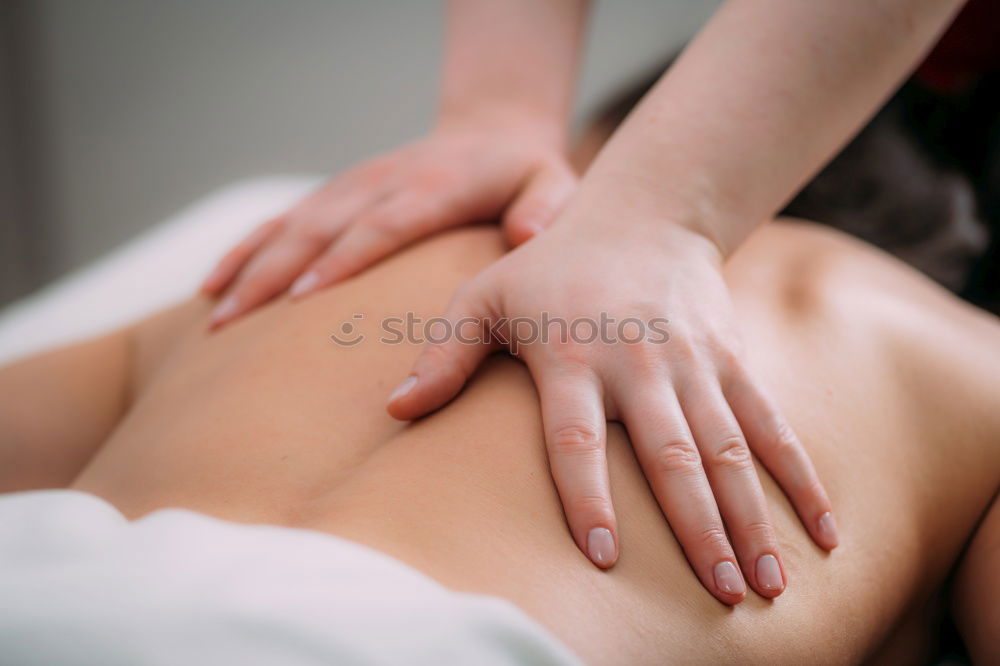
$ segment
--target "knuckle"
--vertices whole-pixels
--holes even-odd
[[[431,365],[439,366],[442,365],[450,365],[451,359],[451,355],[446,345],[439,343],[426,342],[423,348],[421,356],[421,360]]]
[[[799,449],[799,441],[797,436],[791,426],[785,421],[779,418],[773,427],[773,440],[776,453],[782,456],[790,456],[796,454]]]
[[[724,437],[712,451],[709,462],[713,466],[725,468],[736,468],[741,469],[752,463],[751,453],[743,436],[732,434]]]
[[[691,441],[683,439],[670,440],[659,446],[654,453],[653,463],[656,473],[664,475],[682,473],[690,474],[699,471],[701,467],[700,455],[696,447]]]
[[[584,494],[572,498],[567,502],[566,507],[567,511],[579,517],[589,517],[592,521],[609,517],[611,510],[611,503],[609,498],[600,495],[588,494]]]
[[[768,546],[773,545],[775,540],[774,535],[774,531],[770,523],[765,520],[758,520],[744,524],[741,528],[744,536],[747,537],[756,544],[760,544]]]
[[[432,166],[425,166],[413,175],[410,185],[414,191],[422,195],[435,196],[441,194],[457,187],[459,178],[459,174],[450,167]]]
[[[690,363],[698,360],[699,354],[695,344],[688,336],[673,335],[666,346],[670,356],[671,360],[677,362]]]
[[[457,371],[458,368],[447,345],[439,342],[427,342],[424,347],[421,356],[421,361],[428,366],[434,368],[439,373],[444,374],[448,372]]]
[[[365,226],[377,233],[388,235],[395,233],[403,226],[404,220],[400,216],[386,212],[377,212],[369,215],[365,222]]]
[[[269,288],[275,282],[278,275],[278,271],[272,258],[261,257],[248,266],[240,281],[242,287],[248,291],[256,291]]]
[[[441,384],[456,390],[463,385],[469,374],[463,366],[459,359],[455,358],[446,345],[433,343],[425,346],[421,359],[421,363]]]
[[[593,456],[601,452],[602,447],[600,431],[591,423],[586,421],[571,421],[559,425],[553,430],[549,444],[552,454],[556,455]]]
[[[728,371],[730,373],[739,376],[745,375],[741,354],[729,343],[714,337],[706,341],[705,345],[711,352],[717,366]]]
[[[830,506],[825,489],[823,485],[813,473],[803,485],[801,493],[807,500],[818,501],[821,506],[825,507]]]
[[[426,232],[431,231],[439,227],[443,220],[449,219],[454,211],[447,203],[439,200],[428,200],[414,206],[409,210],[405,223],[406,226]]]
[[[330,241],[332,236],[330,231],[313,222],[308,222],[302,224],[295,229],[295,238],[297,242],[311,248],[325,247]]]
[[[661,349],[641,341],[639,344],[625,344],[621,345],[622,352],[628,360],[629,367],[639,378],[648,378],[661,377],[665,373],[666,362]]]
[[[422,333],[426,339],[431,334],[435,339],[427,339],[423,347],[419,360],[422,365],[448,381],[455,381],[461,384],[474,372],[477,362],[461,352],[464,345],[456,344],[455,336],[454,321],[449,321],[449,330],[437,330],[433,328],[425,328]]]
[[[557,360],[558,366],[565,373],[572,376],[576,376],[580,373],[588,372],[592,365],[592,353],[587,345],[570,340],[565,342],[557,341],[549,348]]]
[[[714,525],[702,529],[697,532],[695,537],[696,543],[706,550],[715,553],[729,552],[729,541],[724,529],[719,525]]]
[[[280,290],[282,286],[272,271],[260,270],[246,277],[237,287],[240,301],[247,304],[251,303],[255,303],[269,298]]]

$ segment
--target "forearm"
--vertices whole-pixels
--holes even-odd
[[[129,347],[129,331],[120,331],[97,339],[42,353],[0,369],[0,393],[5,397],[0,403],[0,493],[37,488],[66,486],[76,476],[118,423],[128,403]]]
[[[565,141],[588,2],[584,0],[503,0],[450,0],[441,100],[439,117],[441,121],[474,117],[500,122],[528,122],[555,134],[560,141]]]
[[[689,227],[711,239],[725,257],[763,220],[768,218],[860,128],[927,51],[962,3],[957,0],[892,0],[844,3],[838,0],[731,0],[723,6],[605,148],[584,180],[584,187],[627,192],[634,204],[648,208],[650,218],[667,218]]]

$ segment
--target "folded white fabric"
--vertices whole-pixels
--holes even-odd
[[[404,564],[359,544],[308,530],[240,525],[181,510],[160,510],[132,523],[112,506],[95,496],[66,489],[0,496],[0,663],[14,665],[183,665],[476,664],[578,664],[574,656],[530,618],[507,601],[451,591]]]
[[[115,329],[191,296],[218,259],[257,225],[282,212],[320,183],[315,177],[275,176],[233,184],[205,197],[91,264],[66,276],[0,311],[0,364],[35,352],[76,341]]]

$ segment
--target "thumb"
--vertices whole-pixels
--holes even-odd
[[[455,397],[485,358],[500,345],[490,332],[491,320],[483,292],[472,289],[467,283],[456,294],[442,320],[436,320],[433,330],[424,329],[425,344],[414,364],[410,374],[390,395],[387,407],[389,414],[396,419],[407,420],[415,419],[441,407]]]
[[[558,160],[548,163],[536,170],[517,198],[508,208],[503,220],[503,228],[506,239],[513,246],[517,246],[533,237],[551,224],[575,191],[578,181],[577,175],[565,160]]]

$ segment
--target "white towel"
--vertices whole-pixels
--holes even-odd
[[[577,664],[577,659],[530,617],[505,600],[454,592],[396,560],[359,544],[308,530],[234,524],[183,510],[159,510],[133,523],[98,497],[68,489],[0,495],[0,663],[7,665],[233,665],[428,664]]]

